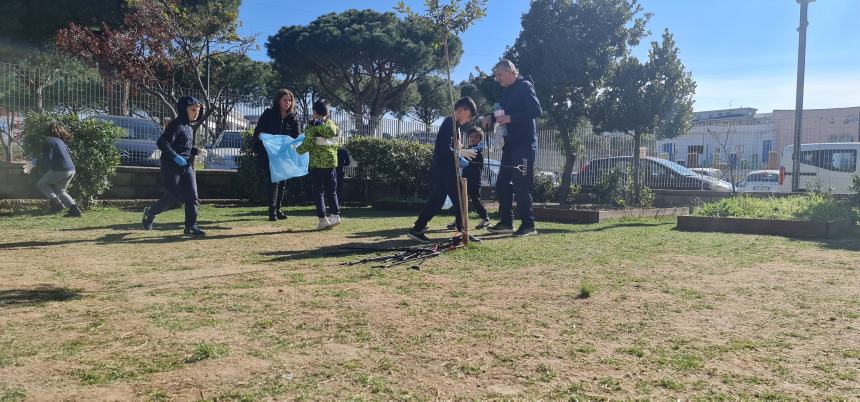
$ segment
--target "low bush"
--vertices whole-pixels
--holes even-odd
[[[53,122],[59,123],[73,135],[73,140],[68,145],[71,157],[77,171],[68,190],[82,208],[88,207],[99,196],[111,187],[110,179],[116,174],[116,169],[120,162],[120,155],[114,143],[124,134],[122,129],[107,121],[92,119],[81,120],[75,114],[60,114],[44,112],[34,113],[26,115],[23,133],[23,150],[26,157],[38,159],[42,157],[49,124]],[[37,181],[46,171],[44,164],[38,166],[30,175]]]
[[[359,136],[352,138],[346,146],[356,167],[356,178],[363,180],[366,188],[373,184],[384,184],[396,187],[400,195],[405,198],[411,197],[418,198],[425,197],[429,194],[430,186],[430,166],[432,158],[432,146],[410,141]]]
[[[790,220],[813,220],[818,221],[849,220],[856,221],[858,217],[857,213],[848,202],[839,200],[828,194],[816,193],[811,194],[761,198],[741,196],[724,199],[718,202],[706,203],[694,211],[694,215],[717,217],[735,217],[769,219]]]

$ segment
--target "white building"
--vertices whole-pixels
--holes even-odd
[[[696,112],[692,129],[687,133],[675,138],[657,141],[658,156],[671,160],[688,167],[715,167],[725,171],[732,162],[737,169],[746,170],[773,168],[778,164],[778,153],[775,147],[775,133],[773,119],[768,115],[758,115],[755,108],[743,108],[739,109]]]

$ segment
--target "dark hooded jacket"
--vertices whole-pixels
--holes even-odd
[[[181,97],[177,103],[177,109],[178,117],[168,124],[160,138],[158,139],[157,144],[161,152],[161,156],[162,166],[171,166],[175,165],[175,157],[179,155],[187,159],[197,154],[197,149],[193,147],[193,132],[192,123],[201,121],[203,116],[202,106],[197,120],[194,122],[190,121],[187,112],[188,106],[201,104],[198,100],[192,97]]]
[[[507,135],[505,139],[505,148],[535,148],[537,143],[537,129],[536,120],[542,113],[541,106],[537,98],[533,83],[529,78],[519,77],[514,83],[505,89],[499,104],[501,108],[505,110],[505,114],[510,116],[511,122],[506,125]],[[491,120],[495,123],[494,115],[490,114]]]
[[[254,139],[253,144],[255,152],[264,153],[264,149],[259,137],[261,133],[266,133],[276,135],[287,135],[293,138],[297,138],[300,135],[301,127],[300,123],[295,113],[291,113],[282,119],[280,113],[277,109],[267,108],[261,115],[254,129]]]

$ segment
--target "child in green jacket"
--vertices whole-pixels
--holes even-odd
[[[296,149],[299,154],[310,153],[309,170],[312,181],[312,192],[319,221],[317,228],[319,230],[331,228],[341,223],[335,171],[337,164],[337,158],[338,144],[333,140],[338,134],[338,126],[328,118],[329,111],[328,104],[323,100],[318,100],[313,105],[313,118],[305,130],[305,138],[302,144]],[[326,216],[326,198],[329,206],[329,217]]]

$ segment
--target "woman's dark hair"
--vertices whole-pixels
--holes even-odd
[[[315,101],[312,106],[313,112],[320,116],[328,116],[329,110],[328,102],[322,99],[318,99],[320,100]]]
[[[455,103],[454,108],[455,109],[463,108],[469,111],[473,117],[477,114],[477,107],[475,103],[469,96],[458,99]]]
[[[60,139],[66,143],[71,143],[73,139],[73,135],[59,123],[53,122],[49,126],[48,135],[55,137]]]
[[[291,101],[291,105],[288,113],[293,113],[295,108],[295,96],[290,90],[286,89],[280,89],[274,95],[273,99],[272,110],[280,112],[280,104],[281,98],[285,96],[289,96]]]

